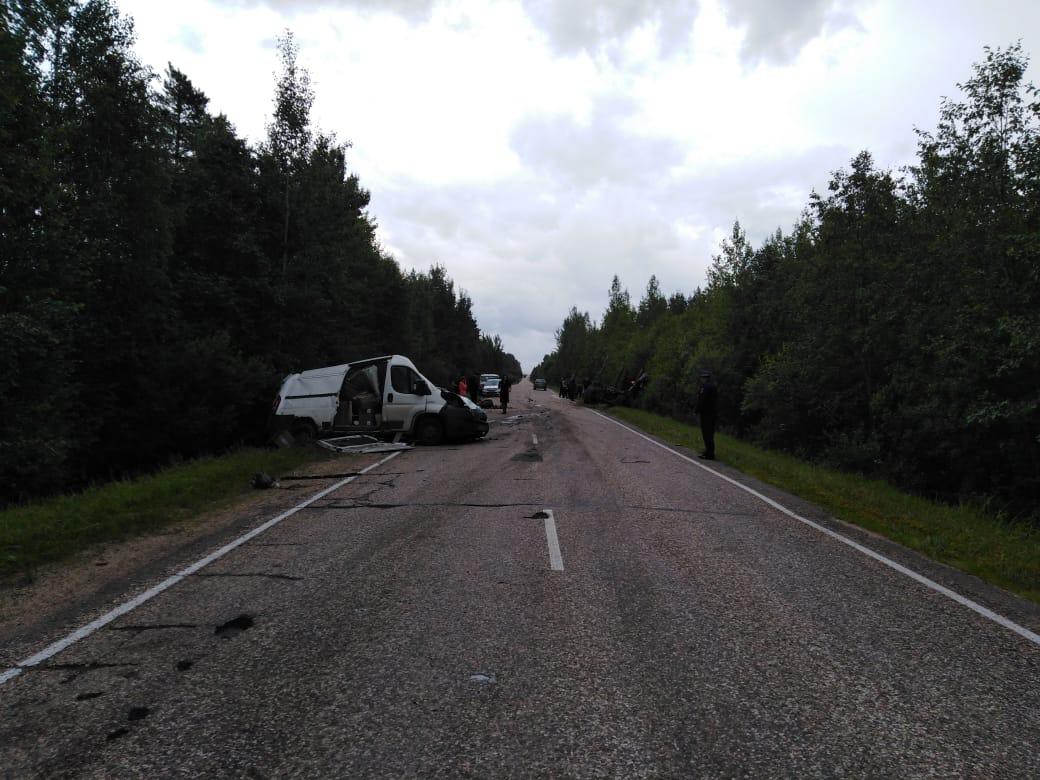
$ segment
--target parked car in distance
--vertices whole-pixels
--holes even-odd
[[[546,379],[542,378],[538,378],[533,381],[534,390],[547,390],[547,384]]]
[[[487,380],[482,386],[481,394],[486,397],[498,397],[500,393],[500,380],[497,376]]]
[[[480,380],[479,387],[481,394],[484,394],[484,389],[488,381],[493,380],[499,381],[500,379],[499,375],[491,373],[480,374]]]

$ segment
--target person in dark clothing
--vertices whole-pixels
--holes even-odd
[[[506,414],[509,400],[509,394],[512,383],[508,376],[504,376],[501,380],[499,386],[499,394],[502,414]]]
[[[711,372],[703,371],[700,375],[700,383],[695,410],[699,417],[701,430],[705,448],[704,452],[700,455],[701,459],[715,460],[715,432],[717,417],[717,401],[718,389]]]
[[[474,375],[470,375],[467,379],[467,386],[470,400],[479,405],[480,399],[480,381],[478,376]]]

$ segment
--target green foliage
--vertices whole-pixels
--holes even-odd
[[[319,457],[313,449],[290,448],[278,450],[244,449],[218,458],[210,457],[174,465],[152,475],[91,487],[78,494],[58,497],[0,510],[0,582],[31,572],[41,565],[66,558],[93,544],[118,540],[192,518],[220,507],[250,489],[250,477],[259,471],[279,476]]]
[[[720,424],[732,431],[820,462],[890,479],[907,488],[955,503],[969,498],[992,501],[1017,515],[1036,517],[1040,488],[1040,105],[1036,88],[1022,82],[1027,63],[1019,44],[1004,50],[989,50],[962,89],[964,101],[943,100],[937,130],[919,134],[919,163],[899,176],[876,168],[868,151],[854,156],[848,169],[833,173],[827,194],[813,194],[802,217],[787,236],[779,231],[754,249],[738,222],[708,270],[708,288],[664,302],[653,276],[636,311],[615,276],[606,311],[598,327],[572,310],[558,336],[557,348],[536,370],[556,380],[571,367],[590,366],[605,384],[617,384],[645,369],[651,377],[640,405],[680,418],[688,416],[697,372],[711,369],[718,379]]]
[[[368,207],[370,196],[346,165],[350,145],[312,128],[309,114],[315,95],[290,32],[278,41],[281,64],[267,140],[256,149],[239,137],[226,117],[208,113],[208,98],[172,63],[161,80],[133,56],[133,28],[109,0],[23,0],[0,8],[0,333],[0,504],[151,469],[171,458],[218,452],[244,441],[260,441],[279,381],[286,373],[395,351],[411,356],[432,378],[445,384],[462,372],[521,370],[497,338],[481,337],[468,296],[456,290],[443,267],[406,275],[378,245]]]

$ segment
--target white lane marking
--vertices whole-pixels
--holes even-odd
[[[594,410],[589,410],[600,417],[681,458],[756,497],[786,515],[827,535],[881,563],[901,573],[934,591],[972,610],[986,618],[1016,633],[1035,644],[1040,645],[1040,635],[1012,621],[936,582],[826,527],[799,515],[759,492],[613,419]]]
[[[538,438],[536,434],[532,434],[532,440],[534,445],[537,446],[538,444]]]
[[[546,515],[544,523],[550,560],[551,570],[563,571],[564,567],[555,524],[553,510],[545,509],[543,511]]]
[[[35,666],[52,657],[80,640],[85,638],[119,617],[129,612],[245,543],[268,530],[307,506],[354,480],[358,477],[398,456],[401,452],[395,452],[355,474],[323,490],[294,507],[271,519],[140,594],[19,663],[17,667],[8,669],[0,674],[0,686],[21,674],[25,668]]]

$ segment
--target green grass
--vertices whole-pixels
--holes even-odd
[[[877,533],[914,550],[1032,600],[1040,603],[1040,531],[1028,525],[1008,523],[973,505],[949,506],[905,493],[884,482],[810,464],[787,455],[766,450],[726,435],[716,434],[716,450],[720,461],[756,478],[821,506],[835,517]],[[611,408],[611,414],[665,440],[698,451],[704,448],[699,429],[650,412],[625,408]]]
[[[244,449],[225,456],[203,458],[173,466],[149,476],[97,486],[78,493],[0,510],[0,583],[9,582],[17,576],[31,575],[37,566],[67,558],[94,543],[124,539],[227,505],[250,488],[250,478],[254,473],[263,471],[277,476],[320,457],[312,449],[288,448],[277,450]]]

